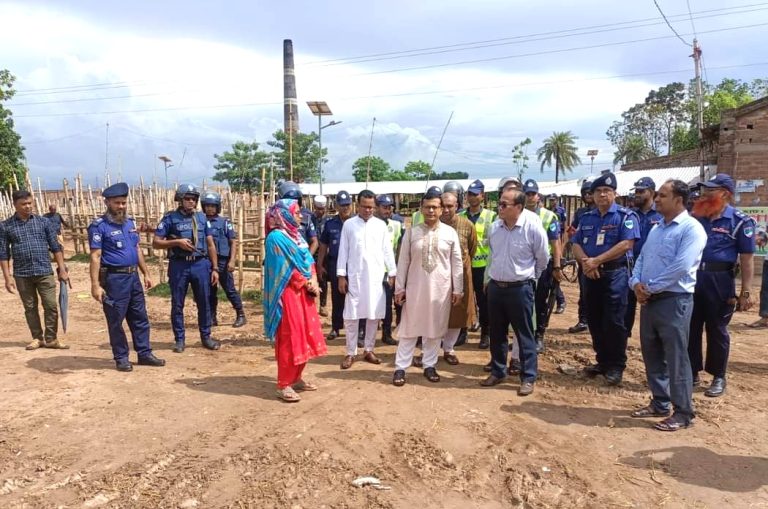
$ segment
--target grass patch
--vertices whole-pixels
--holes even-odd
[[[146,292],[148,296],[159,297],[170,297],[171,293],[170,291],[170,287],[168,283],[161,283],[156,285],[151,288]]]
[[[80,254],[76,254],[66,259],[66,261],[77,262],[89,263],[90,261],[90,254],[81,253]]]
[[[165,297],[169,298],[171,295],[170,287],[168,283],[161,283],[153,287],[147,291],[147,296],[158,297]],[[262,303],[262,291],[259,289],[246,289],[241,293],[242,300],[251,301],[258,305]],[[219,287],[218,296],[220,301],[227,301],[226,295],[223,290]],[[187,298],[192,298],[192,292],[190,287],[187,293]]]

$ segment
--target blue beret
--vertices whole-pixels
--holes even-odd
[[[616,191],[617,187],[617,183],[616,176],[611,172],[606,172],[595,178],[592,182],[590,186],[590,191],[593,192],[600,187],[609,187]]]
[[[538,193],[539,191],[539,187],[537,183],[534,179],[527,179],[523,187],[524,192],[528,193],[529,192],[533,192]]]
[[[634,185],[635,190],[645,190],[649,189],[655,191],[656,183],[649,177],[641,177]]]
[[[478,179],[478,180],[473,181],[469,186],[467,192],[470,193],[475,194],[479,194],[484,192],[484,185],[482,181]]]
[[[127,196],[129,193],[129,185],[123,182],[121,182],[110,186],[103,190],[102,195],[105,198],[110,198]]]
[[[727,189],[729,192],[734,193],[735,187],[734,182],[731,176],[727,174],[719,173],[706,182],[702,182],[700,185],[704,187],[711,188],[716,188],[718,187]]]
[[[393,206],[394,202],[390,196],[386,194],[381,194],[376,197],[376,204],[382,206]]]
[[[352,202],[352,198],[348,192],[342,190],[337,193],[336,198],[336,203],[339,205],[350,205]]]

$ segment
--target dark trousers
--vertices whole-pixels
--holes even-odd
[[[115,361],[127,360],[129,355],[129,349],[126,335],[123,326],[123,321],[126,320],[132,336],[133,346],[139,357],[144,357],[151,354],[150,339],[150,326],[146,310],[144,291],[138,273],[135,272],[131,274],[107,273],[104,282],[105,297],[103,303],[103,308],[108,327],[110,343]]]
[[[481,329],[481,336],[489,334],[489,322],[488,301],[484,289],[484,281],[485,267],[471,267],[472,274],[473,286],[475,294],[475,300],[477,304],[478,312],[478,318]]]
[[[219,275],[219,281],[217,286],[211,286],[209,300],[210,304],[211,316],[216,316],[218,304],[218,288],[221,287],[224,291],[227,298],[236,311],[242,311],[243,306],[241,297],[236,288],[234,280],[233,273],[228,271],[227,267],[229,262],[229,257],[219,257],[217,270]]]
[[[344,329],[343,313],[345,301],[345,296],[339,292],[338,285],[338,278],[336,275],[337,264],[335,259],[328,259],[327,266],[327,272],[331,287],[332,309],[332,330],[338,332]]]
[[[507,334],[509,326],[513,328],[520,350],[521,372],[521,382],[535,382],[537,375],[537,354],[533,328],[534,300],[534,285],[532,281],[519,286],[500,287],[492,280],[488,285],[488,308],[490,319],[490,350],[492,359],[491,372],[495,377],[502,377],[507,375],[507,361],[509,349]]]
[[[548,306],[548,300],[554,284],[553,275],[553,262],[551,258],[549,263],[540,276],[536,284],[535,295],[536,329],[536,335],[543,336],[548,326],[550,316]]]
[[[688,348],[690,319],[693,311],[693,295],[686,293],[671,293],[662,295],[642,306],[640,314],[640,340],[648,386],[652,395],[651,405],[660,412],[670,411],[670,402],[674,409],[674,413],[683,415],[690,420],[694,415],[692,397],[693,390]]]
[[[759,316],[763,318],[768,318],[768,256],[766,256],[763,263],[762,272],[762,277],[760,293],[760,297]]]
[[[597,364],[605,370],[616,369],[623,372],[626,366],[626,358],[627,334],[624,322],[626,313],[628,286],[628,268],[621,268],[616,270],[606,271],[601,271],[601,277],[595,280],[585,277],[583,289],[586,309],[587,321],[597,360]]]
[[[33,339],[48,342],[57,340],[58,322],[58,306],[56,290],[56,277],[51,274],[43,276],[14,277],[15,283],[24,308],[25,318]],[[41,325],[38,307],[38,300],[42,301],[45,329]]]
[[[733,300],[735,296],[735,281],[730,271],[714,272],[698,271],[694,297],[694,307],[690,325],[690,332],[689,353],[692,372],[696,374],[703,369],[708,373],[716,377],[725,377],[730,347],[730,337],[727,327],[733,315],[735,304]],[[706,329],[706,361],[703,355],[703,333]]]
[[[637,304],[637,299],[634,291],[630,288],[628,291],[627,308],[625,316],[625,326],[627,333],[628,337],[631,337],[635,321]]]
[[[382,331],[384,336],[391,336],[392,330],[393,311],[392,313],[393,304],[394,288],[388,284],[388,278],[385,274],[383,285],[385,296],[385,316],[382,322]],[[401,314],[402,306],[398,305],[395,305],[395,324],[399,325],[401,318]]]
[[[586,304],[584,298],[584,290],[586,277],[581,269],[581,267],[579,266],[577,275],[579,287],[578,310],[578,323],[587,323],[587,317]]]
[[[328,276],[327,274],[323,277],[318,277],[318,283],[320,292],[319,297],[319,301],[320,307],[326,307],[327,303],[328,291]]]
[[[185,343],[184,311],[185,299],[189,287],[191,284],[195,302],[197,306],[198,324],[201,339],[209,339],[211,329],[210,292],[211,264],[209,258],[201,258],[194,261],[172,259],[169,263],[168,275],[171,292],[171,320],[175,341]]]
[[[557,288],[556,301],[556,303],[558,307],[563,307],[565,304],[565,297],[561,287],[559,285]]]

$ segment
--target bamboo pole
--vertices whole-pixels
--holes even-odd
[[[238,208],[238,214],[237,218],[238,228],[238,250],[237,254],[238,274],[238,291],[242,294],[244,286],[243,257],[243,244],[245,223],[244,218],[244,200]]]
[[[72,201],[69,195],[70,191],[68,181],[65,177],[63,180],[63,187],[65,198],[65,202],[66,210],[73,233],[73,241],[75,249],[75,254],[80,254],[80,246],[78,242],[77,235],[75,216],[72,205]]]

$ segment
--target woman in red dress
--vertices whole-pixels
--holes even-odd
[[[326,354],[327,350],[314,298],[319,294],[313,258],[299,231],[300,209],[297,200],[283,199],[277,201],[269,210],[267,216],[268,231],[265,243],[264,298],[264,324],[266,337],[275,343],[275,355],[278,365],[277,396],[288,403],[300,401],[299,391],[315,391],[317,386],[301,378],[308,359]]]

